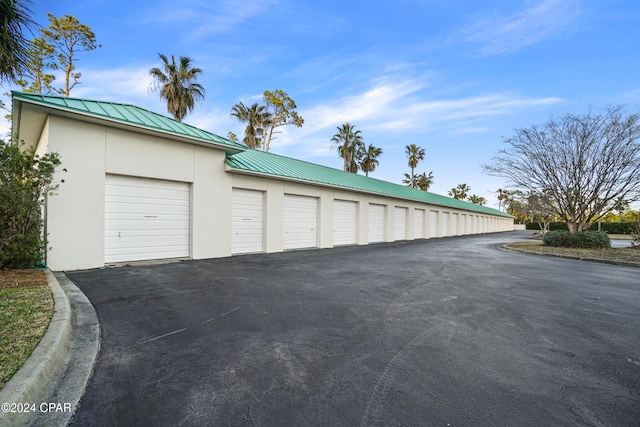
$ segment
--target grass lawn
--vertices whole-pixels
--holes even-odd
[[[505,245],[512,248],[550,254],[569,256],[580,258],[598,259],[612,261],[632,262],[640,264],[640,249],[628,248],[592,249],[554,247],[546,245],[540,241],[533,240],[530,242],[516,242]]]
[[[34,270],[0,270],[0,389],[12,377],[28,358],[46,331],[53,313],[53,301],[44,271]]]

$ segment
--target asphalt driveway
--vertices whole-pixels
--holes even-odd
[[[499,245],[529,233],[507,233],[332,249],[240,256],[232,258],[74,272],[67,275],[94,303],[102,327],[102,345],[93,376],[72,425],[133,425],[396,426],[582,425],[637,426],[640,419],[640,269],[512,253],[496,249]]]

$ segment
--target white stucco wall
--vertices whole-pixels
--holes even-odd
[[[231,178],[224,170],[224,152],[217,150],[99,125],[50,116],[39,145],[47,144],[50,151],[56,151],[61,155],[62,165],[68,172],[58,174],[65,182],[61,185],[57,194],[49,199],[47,224],[50,241],[47,262],[51,270],[66,270],[104,267],[104,192],[106,174],[113,174],[185,182],[191,184],[191,257],[196,258],[210,258],[230,255],[231,236],[224,232],[231,220],[231,211],[218,207],[231,205]]]
[[[48,139],[41,140],[40,144],[48,142],[48,150],[60,153],[63,168],[68,172],[57,171],[56,179],[64,179],[55,196],[49,198],[47,208],[47,230],[49,234],[49,250],[47,256],[47,264],[54,270],[96,268],[104,265],[104,196],[106,128],[51,115],[48,120]]]

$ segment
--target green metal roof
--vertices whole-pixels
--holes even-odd
[[[120,123],[190,138],[227,147],[231,153],[241,150],[246,150],[246,146],[238,144],[219,136],[173,119],[132,105],[119,103],[73,98],[69,97],[20,92],[13,91],[12,95],[15,100],[23,101],[47,107],[81,114],[92,117],[110,120]]]
[[[319,185],[338,187],[346,189],[378,194],[453,208],[512,218],[510,215],[495,209],[415,189],[385,181],[359,175],[320,165],[260,151],[250,149],[243,152],[227,155],[226,164],[233,171],[264,175],[315,183]]]

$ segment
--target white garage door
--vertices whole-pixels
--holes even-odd
[[[385,239],[385,205],[371,204],[369,205],[368,224],[368,243],[383,242]]]
[[[402,240],[406,240],[406,226],[407,208],[395,207],[394,212],[394,239],[397,241]]]
[[[105,189],[105,263],[186,257],[190,256],[190,188],[188,183],[138,178],[125,176],[107,175]]]
[[[438,237],[438,232],[437,234],[438,226],[438,212],[433,210],[429,212],[429,234],[431,238],[433,238]]]
[[[291,249],[312,248],[317,247],[317,199],[312,197],[284,194],[284,224],[283,249]]]
[[[449,236],[448,228],[449,226],[449,219],[450,213],[448,212],[442,212],[441,215],[441,228],[440,232],[442,237],[447,236]]]
[[[452,230],[451,235],[456,236],[454,235],[458,235],[458,226],[459,214],[455,213],[453,213],[452,216],[452,223],[451,228]]]
[[[234,188],[232,192],[232,254],[252,253],[264,251],[263,238],[263,209],[264,193],[259,191],[240,189]]]
[[[333,242],[335,246],[340,245],[349,245],[356,244],[357,203],[352,201],[334,200],[333,214],[334,224]]]
[[[423,209],[414,209],[414,239],[420,239],[424,238],[424,232],[423,228],[425,212]]]
[[[465,214],[461,214],[460,217],[460,234],[463,235],[467,234],[466,227],[467,219],[467,215]]]

